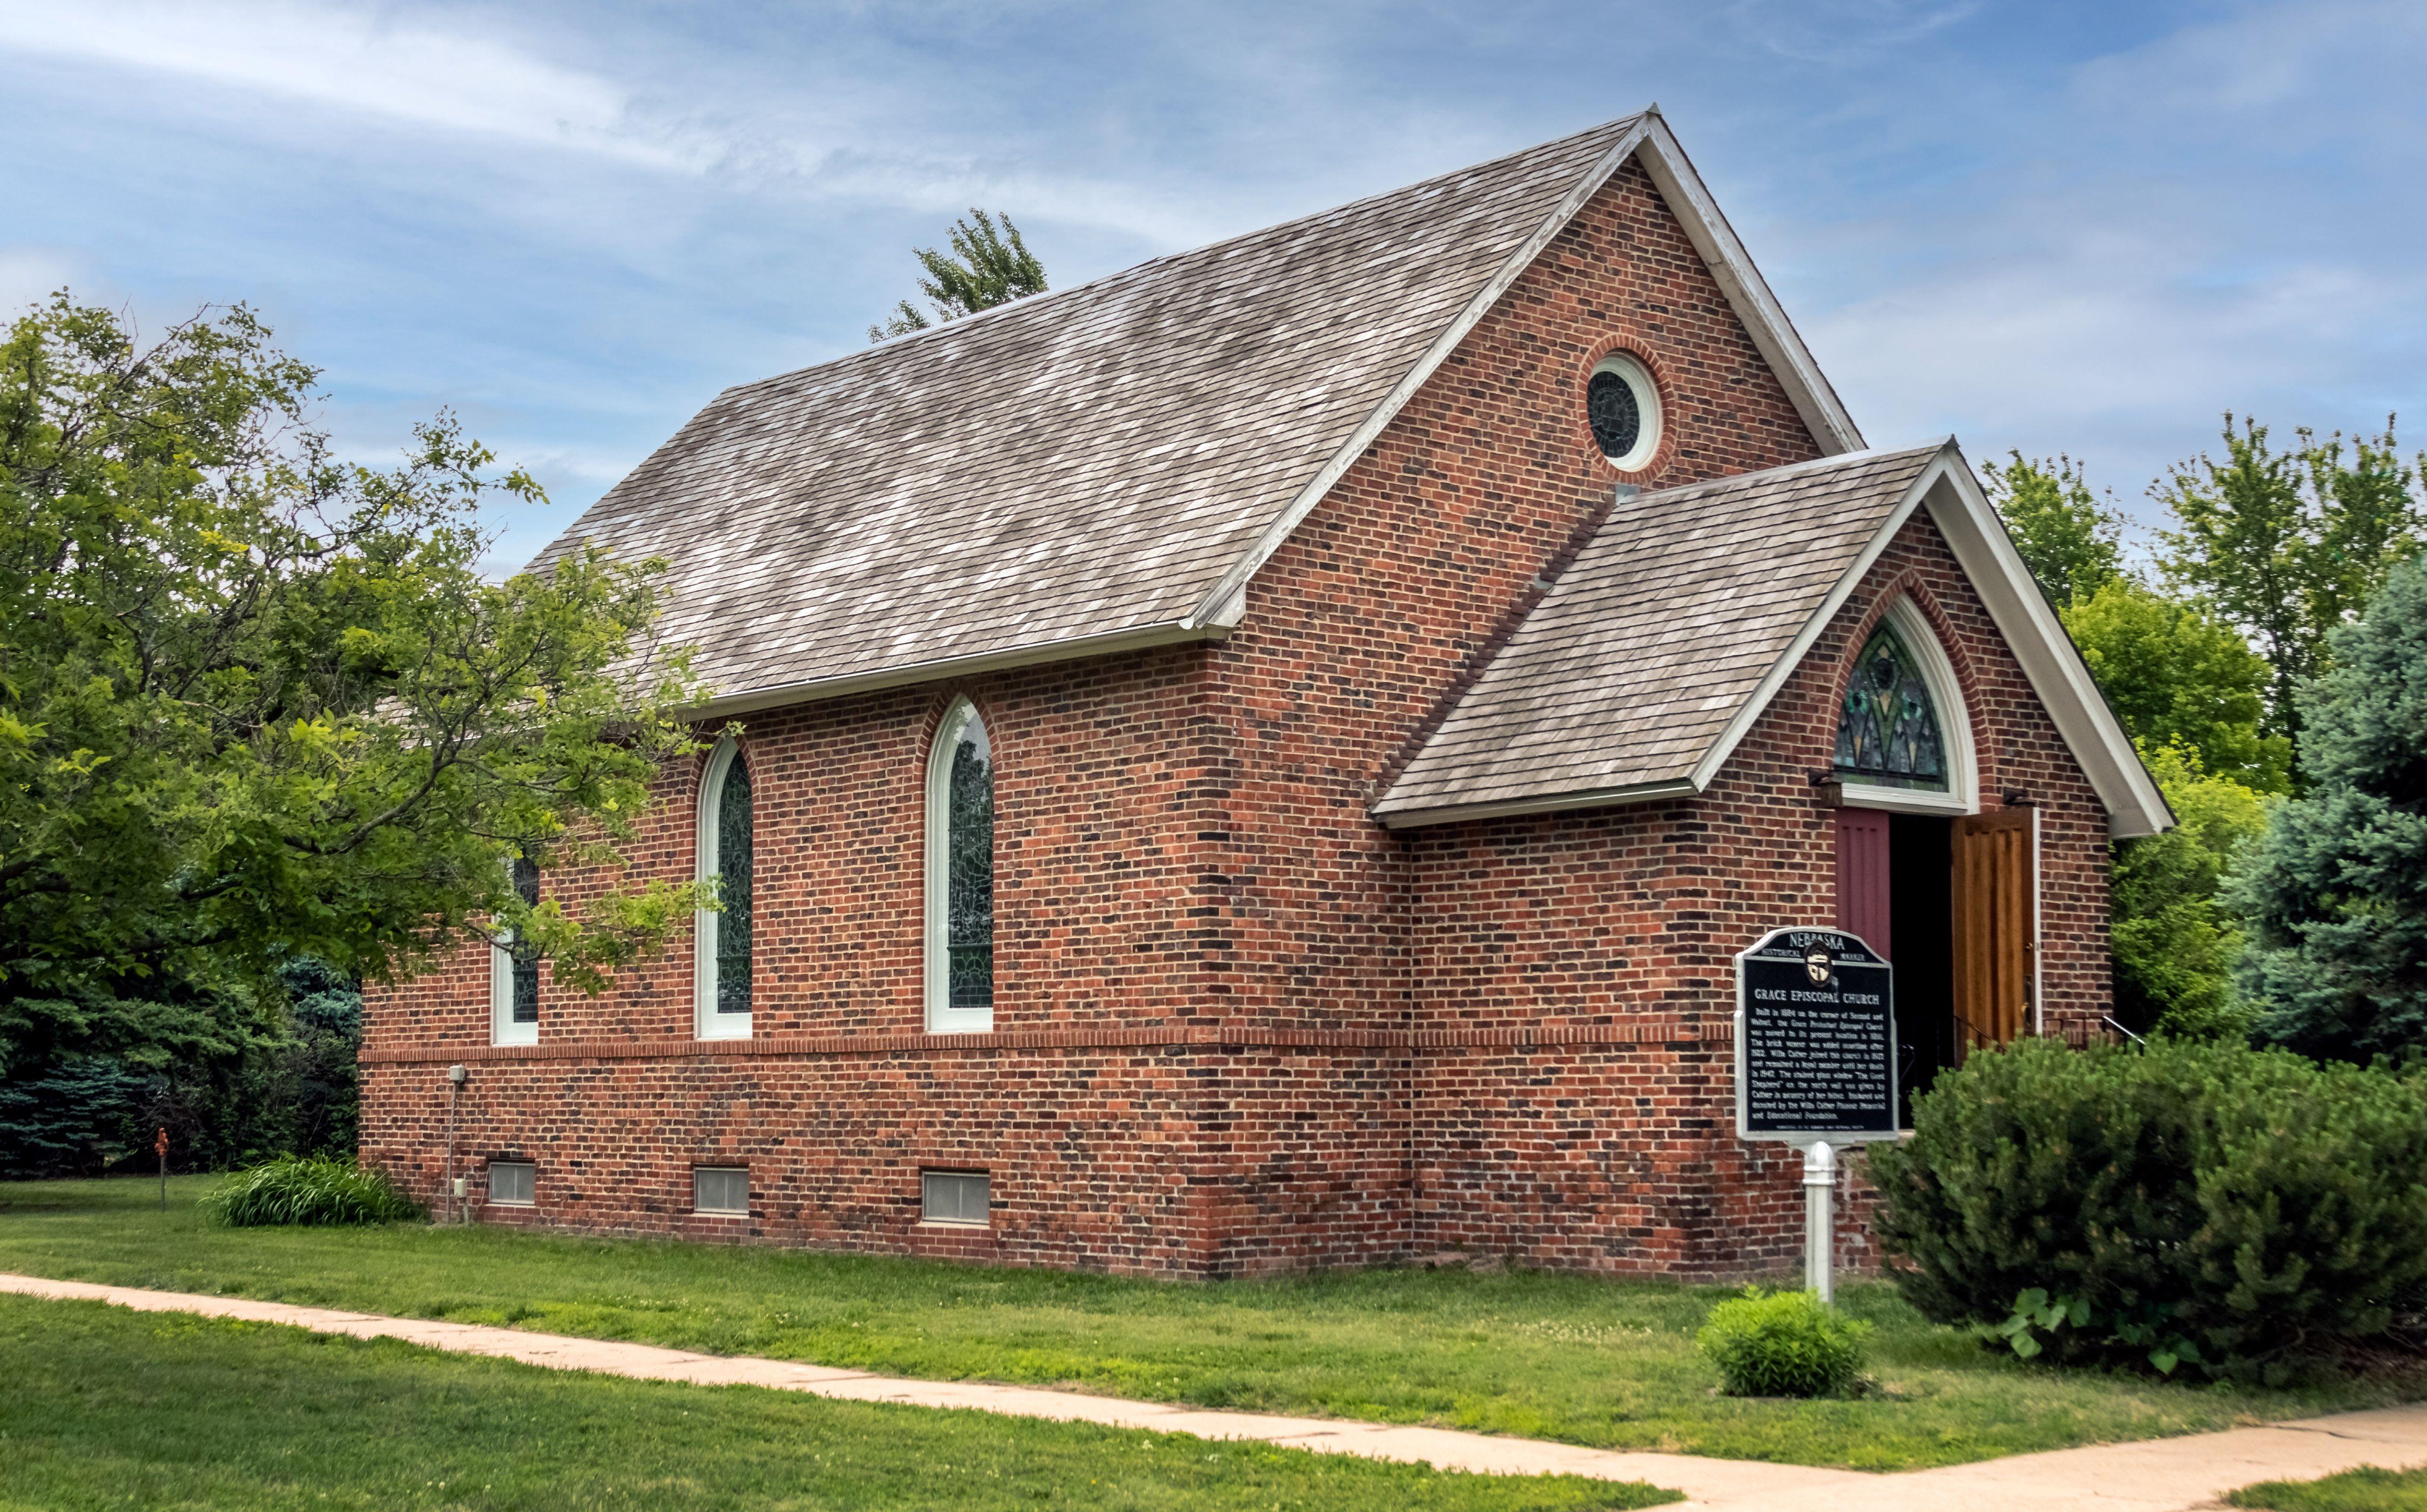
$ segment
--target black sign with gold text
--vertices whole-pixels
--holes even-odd
[[[1736,1019],[1737,1124],[1740,1137],[1798,1142],[1827,1138],[1831,1144],[1896,1137],[1898,1100],[1892,967],[1856,935],[1828,929],[1791,928],[1773,931],[1737,956],[1738,1006]]]

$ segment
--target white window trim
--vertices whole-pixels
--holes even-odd
[[[931,1033],[988,1032],[993,1029],[993,1009],[954,1008],[950,1005],[949,899],[951,769],[957,743],[968,725],[984,723],[974,705],[962,697],[947,712],[931,745],[926,780],[924,896],[924,937],[925,1028]]]
[[[1909,595],[1898,595],[1882,618],[1911,653],[1936,709],[1949,778],[1948,790],[1941,792],[1845,781],[1840,784],[1840,803],[1847,805],[1921,815],[1962,816],[1979,812],[1978,772],[1968,712],[1955,671],[1927,617]]]
[[[703,907],[695,912],[694,976],[695,980],[694,1037],[704,1040],[751,1038],[754,1013],[724,1014],[717,1011],[718,967],[718,932],[722,915]],[[706,883],[719,877],[718,827],[725,777],[739,755],[738,743],[728,736],[718,742],[703,769],[695,821],[695,860],[697,880]]]
[[[1620,458],[1602,453],[1606,461],[1619,471],[1637,472],[1649,465],[1656,454],[1663,436],[1663,412],[1659,389],[1647,367],[1638,359],[1623,351],[1610,353],[1596,363],[1587,380],[1605,372],[1617,373],[1628,381],[1637,399],[1639,422],[1637,440],[1633,447]]]
[[[492,976],[491,980],[492,1044],[498,1046],[536,1045],[539,1037],[539,1022],[516,1023],[513,1017],[513,931],[500,929],[492,935]],[[513,860],[510,857],[504,863],[511,888],[513,877]]]

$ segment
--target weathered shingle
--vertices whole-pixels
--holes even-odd
[[[1636,496],[1620,504],[1375,806],[1376,815],[1403,823],[1425,815],[1680,782],[1691,772],[1945,444],[1895,452],[1862,452]]]
[[[980,315],[721,395],[572,526],[540,561],[586,538],[626,558],[662,556],[671,562],[663,641],[697,647],[696,669],[721,697],[1175,624],[1190,615],[1476,295],[1634,123],[1624,120],[1482,166]]]

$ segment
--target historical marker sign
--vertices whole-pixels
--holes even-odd
[[[1804,1143],[1824,1139],[1832,1144],[1892,1138],[1898,1132],[1892,967],[1855,935],[1835,930],[1789,928],[1773,931],[1737,956],[1736,1067],[1738,1133],[1745,1138]]]

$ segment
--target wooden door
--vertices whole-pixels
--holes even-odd
[[[2031,1029],[2036,980],[2036,808],[2021,807],[1958,819],[1953,827],[1954,979],[1959,1052],[1976,1043],[2004,1044]]]
[[[1881,958],[1894,960],[1891,926],[1890,816],[1883,811],[1843,806],[1836,810],[1836,847],[1837,927],[1862,938]]]

